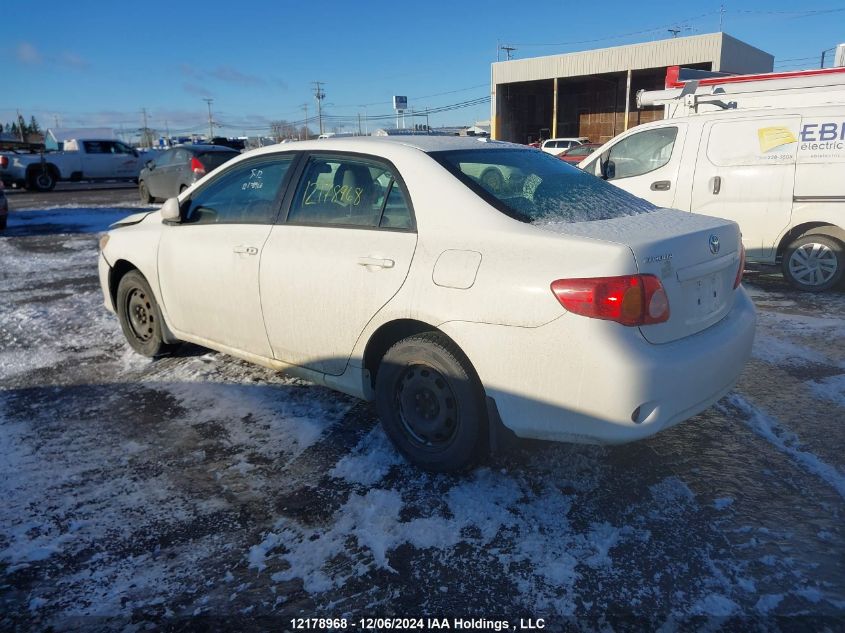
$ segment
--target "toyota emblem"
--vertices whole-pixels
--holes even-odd
[[[720,242],[718,236],[712,233],[709,238],[709,246],[711,253],[715,255],[719,253],[720,247]]]

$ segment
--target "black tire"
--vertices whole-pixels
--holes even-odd
[[[837,239],[821,234],[807,234],[798,238],[789,245],[784,253],[782,263],[783,274],[787,281],[800,290],[812,292],[825,291],[837,285],[842,279],[845,272],[845,245]]]
[[[4,231],[6,229],[8,216],[4,216],[0,217],[0,231]]]
[[[492,193],[501,193],[504,189],[504,178],[502,174],[498,169],[492,168],[484,172],[480,179],[482,186]]]
[[[376,377],[376,408],[382,424],[388,436],[399,451],[408,461],[425,470],[436,472],[460,471],[471,467],[481,456],[486,444],[487,418],[483,390],[468,359],[448,338],[437,332],[428,332],[409,337],[394,344],[382,358]]]
[[[56,175],[54,169],[49,166],[38,166],[31,169],[29,173],[28,184],[28,188],[40,192],[47,192],[51,191],[55,188],[57,181]]]
[[[139,181],[138,188],[139,186],[139,196],[142,203],[149,204],[154,202],[154,198],[151,196],[146,183],[143,181]]]
[[[130,346],[137,352],[145,356],[152,357],[160,356],[169,352],[173,346],[165,343],[162,334],[162,317],[150,287],[145,278],[135,269],[124,275],[119,282],[116,297],[116,309],[122,330]]]

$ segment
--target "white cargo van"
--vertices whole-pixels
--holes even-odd
[[[802,107],[736,107],[735,102],[727,107],[640,125],[611,140],[579,164],[581,168],[655,204],[734,220],[740,225],[748,261],[782,265],[784,276],[801,290],[822,291],[837,285],[845,274],[845,104]],[[823,101],[824,95],[814,94],[813,102]],[[732,95],[716,93],[724,99]]]

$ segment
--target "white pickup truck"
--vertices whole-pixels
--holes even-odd
[[[59,181],[136,180],[146,158],[141,156],[137,150],[122,142],[112,139],[72,139],[64,142],[63,151],[39,153],[7,152],[0,154],[0,178],[6,186],[22,186],[28,189],[39,191],[51,191]]]

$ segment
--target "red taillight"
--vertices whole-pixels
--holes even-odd
[[[8,157],[6,156],[0,156],[0,168],[4,169],[8,167],[9,161]]]
[[[735,290],[741,283],[744,272],[746,258],[746,254],[745,250],[744,245],[741,245],[740,250],[740,258],[739,267],[735,279],[733,287]]]
[[[206,174],[206,170],[204,166],[196,157],[191,157],[190,167],[193,173],[198,177],[204,176]]]
[[[636,326],[660,323],[668,320],[670,314],[668,298],[659,279],[652,275],[631,275],[629,276],[568,279],[555,280],[551,285],[551,290],[565,309],[576,314],[599,319],[612,320],[627,326]]]

